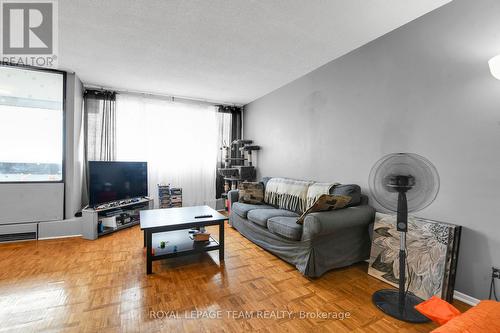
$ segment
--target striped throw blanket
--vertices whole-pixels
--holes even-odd
[[[340,184],[338,183],[321,183],[317,182],[312,184],[308,187],[307,194],[307,205],[306,209],[312,207],[319,197],[324,194],[330,194],[330,190],[335,186]]]
[[[297,180],[282,178],[272,178],[266,184],[264,200],[266,203],[277,206],[281,209],[284,209],[301,213],[306,210],[307,198],[307,193],[309,186],[314,182]]]

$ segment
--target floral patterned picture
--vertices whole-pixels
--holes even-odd
[[[456,225],[408,216],[408,230],[406,239],[407,253],[407,265],[406,284],[410,291],[424,300],[436,295],[448,301],[452,300],[461,227]],[[376,213],[368,274],[373,276],[398,288],[399,278],[399,260],[400,234],[396,228],[396,215]]]

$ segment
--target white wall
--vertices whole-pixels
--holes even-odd
[[[451,3],[404,26],[362,47],[247,105],[244,122],[245,138],[253,139],[263,148],[259,153],[258,169],[261,176],[280,176],[360,184],[366,193],[368,176],[372,165],[385,154],[395,152],[413,152],[423,155],[435,164],[441,176],[441,189],[437,199],[430,207],[416,214],[423,217],[454,223],[464,226],[460,251],[456,290],[478,298],[487,298],[492,264],[500,268],[500,135],[500,82],[489,74],[487,60],[500,52],[500,2],[495,0],[456,0]]]

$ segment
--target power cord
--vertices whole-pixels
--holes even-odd
[[[495,279],[499,278],[500,280],[500,269],[499,269],[492,267],[492,274],[489,293],[489,298],[491,301],[493,295],[495,300],[498,301],[498,299],[496,293],[495,283]]]

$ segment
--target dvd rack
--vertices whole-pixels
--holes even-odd
[[[170,184],[166,185],[162,184],[158,184],[158,188],[159,208],[167,208],[182,207],[182,188],[175,187],[171,187]]]

